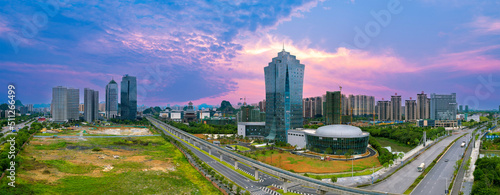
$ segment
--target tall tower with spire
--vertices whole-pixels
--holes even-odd
[[[266,125],[265,129],[267,134],[268,134],[267,139],[284,142],[287,142],[287,133],[289,129],[299,128],[303,127],[302,102],[303,90],[303,79],[305,66],[296,59],[296,57],[285,51],[283,46],[283,50],[264,68],[265,76],[266,98]]]
[[[106,118],[110,119],[113,118],[117,118],[118,114],[118,85],[113,79],[106,85],[105,98],[105,108]]]

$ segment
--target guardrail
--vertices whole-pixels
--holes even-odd
[[[327,183],[322,182],[318,180],[303,176],[272,166],[266,164],[249,158],[238,154],[223,148],[217,146],[204,140],[197,137],[160,121],[154,118],[150,117],[146,117],[148,120],[156,122],[155,126],[157,125],[161,126],[166,130],[172,133],[174,132],[197,142],[198,143],[215,150],[220,154],[226,155],[230,158],[248,165],[255,169],[260,170],[279,177],[286,180],[299,182],[304,185],[317,188],[321,192],[337,192],[355,194],[361,194],[380,195],[391,194],[384,192],[367,190],[343,186]]]

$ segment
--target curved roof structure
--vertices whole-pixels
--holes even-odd
[[[369,134],[367,133],[363,133],[361,129],[357,127],[348,125],[326,125],[328,126],[323,126],[318,128],[315,133],[314,135],[316,136],[327,137],[361,137],[366,136]]]

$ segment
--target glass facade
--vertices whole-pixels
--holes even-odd
[[[137,90],[136,77],[126,75],[122,77],[121,86],[121,118],[123,119],[130,120],[134,120],[136,119],[137,109]]]
[[[348,137],[344,138],[326,137],[322,137],[311,135],[306,135],[307,143],[306,147],[310,150],[314,152],[332,154],[343,155],[352,149],[354,155],[361,154],[366,152],[369,140],[369,133],[364,133],[367,134],[360,137]],[[331,153],[327,152],[329,147],[331,152]]]
[[[435,93],[431,94],[430,109],[430,118],[436,120],[456,120],[457,111],[456,94],[457,93],[453,93],[449,95],[442,95],[434,94]]]
[[[112,118],[116,118],[118,114],[118,84],[113,80],[112,79],[106,87],[106,109],[105,107],[106,116],[108,119]]]
[[[247,125],[245,131],[246,136],[260,136],[264,137],[268,135],[264,132],[265,126],[259,125]]]
[[[272,59],[268,66],[264,68],[265,75],[266,95],[266,125],[265,130],[266,138],[272,140],[287,142],[287,132],[289,129],[300,128],[303,126],[302,106],[303,79],[305,66],[291,54],[283,50],[282,52],[278,53],[278,56]]]

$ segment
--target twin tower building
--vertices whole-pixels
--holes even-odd
[[[266,139],[287,143],[287,130],[298,128],[303,128],[303,107],[302,103],[304,71],[305,67],[298,59],[283,49],[264,69],[265,75],[266,101],[266,117],[265,132],[267,135]]]

